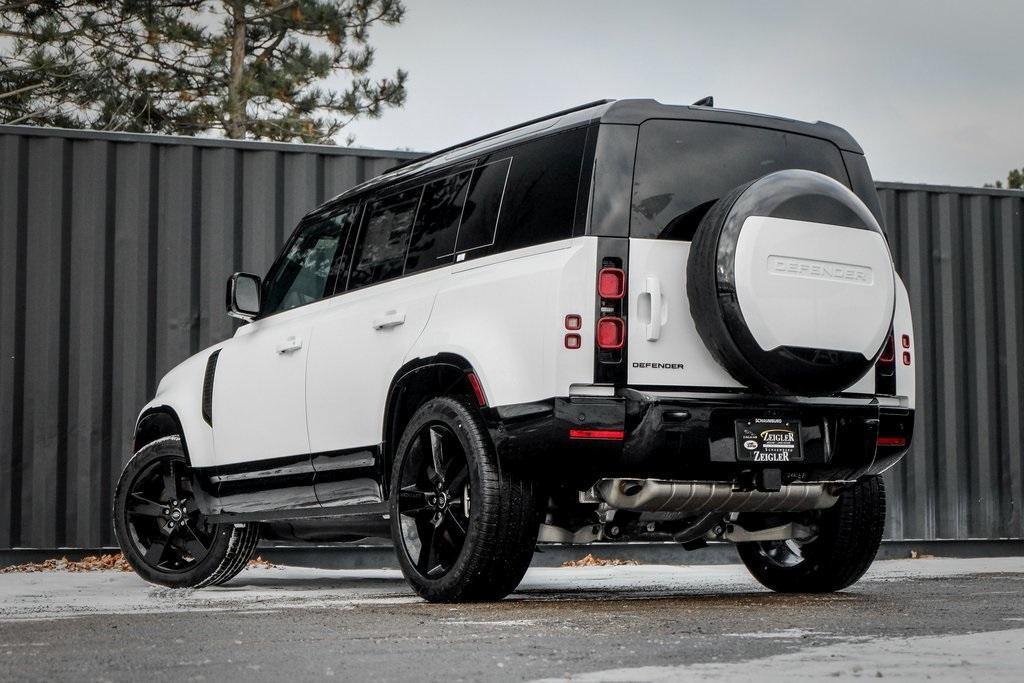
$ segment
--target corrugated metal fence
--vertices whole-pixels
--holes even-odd
[[[1024,538],[1024,395],[1024,223],[1024,192],[886,183],[879,183],[880,197],[895,263],[907,286],[914,317],[918,367],[917,408],[914,442],[911,453],[887,475],[890,497],[888,536],[897,539],[961,539]]]
[[[264,272],[297,218],[319,202],[413,154],[339,148],[38,129],[0,126],[0,547],[99,547],[113,544],[108,506],[139,407],[150,397],[160,376],[184,357],[231,334],[234,325],[224,314],[223,292],[226,276],[237,270]],[[910,289],[916,323],[921,379],[917,433],[912,454],[889,476],[891,493],[890,538],[1024,538],[1022,463],[1022,343],[1024,336],[1022,193],[882,184],[882,198],[897,263]]]
[[[165,372],[190,354],[231,334],[234,323],[224,313],[224,282],[236,269],[264,273],[288,233],[302,215],[322,201],[414,154],[341,148],[51,130],[0,126],[0,547],[111,546],[110,499],[138,411]]]

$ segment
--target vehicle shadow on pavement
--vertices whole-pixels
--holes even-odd
[[[505,608],[541,608],[552,603],[570,604],[589,603],[629,603],[635,608],[639,602],[652,607],[676,608],[681,606],[731,608],[768,607],[868,603],[876,596],[853,591],[825,594],[782,594],[764,590],[751,590],[745,586],[736,586],[734,591],[724,587],[626,587],[620,586],[594,587],[564,586],[540,587],[525,585],[505,599],[496,602],[476,604]],[[362,575],[348,571],[345,576],[240,576],[217,590],[257,590],[278,592],[339,591],[359,593],[360,597],[375,598],[387,597],[416,598],[399,571],[385,575],[380,570]],[[462,603],[468,608],[475,603]]]

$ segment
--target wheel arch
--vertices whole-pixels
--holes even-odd
[[[136,453],[146,446],[162,438],[177,436],[181,437],[182,447],[187,461],[191,464],[187,442],[182,424],[176,412],[172,407],[165,405],[160,405],[145,409],[140,415],[137,421],[132,443],[132,452]]]
[[[486,394],[471,363],[461,355],[450,353],[440,353],[430,357],[413,359],[401,367],[392,379],[386,396],[382,436],[382,454],[385,460],[385,472],[390,472],[390,465],[393,461],[395,448],[401,436],[401,428],[421,405],[434,396],[454,396],[463,397],[482,410],[486,421],[488,417]]]

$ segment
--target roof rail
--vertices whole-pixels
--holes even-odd
[[[613,99],[604,99],[590,102],[562,110],[517,124],[473,138],[419,157],[405,161],[388,169],[384,172],[390,172],[410,165],[415,163],[433,158],[459,148],[463,147],[527,126],[593,107],[613,102]]]

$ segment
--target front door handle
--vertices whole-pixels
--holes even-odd
[[[277,353],[282,355],[291,353],[302,348],[303,343],[301,338],[295,336],[291,336],[278,344],[276,348]]]
[[[403,312],[393,310],[387,312],[380,318],[374,320],[372,324],[374,330],[379,330],[391,328],[404,324],[405,320],[405,313]]]

